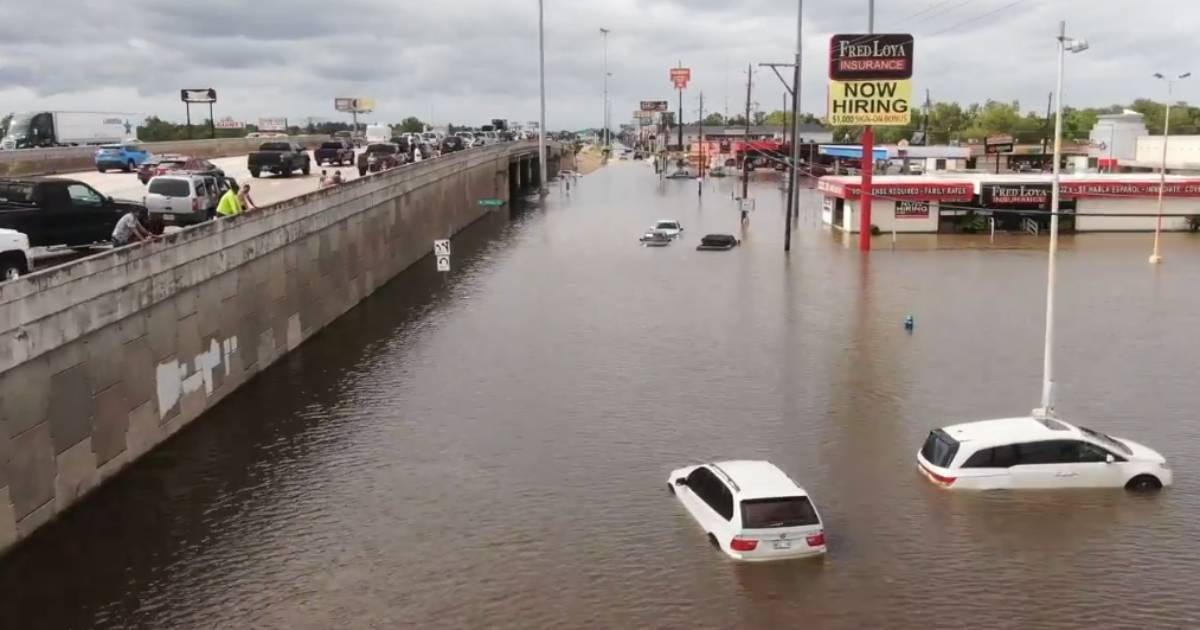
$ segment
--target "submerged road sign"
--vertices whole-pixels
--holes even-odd
[[[439,255],[434,257],[436,258],[437,270],[439,272],[446,272],[450,271],[450,255],[443,256]]]
[[[435,256],[449,256],[451,253],[451,245],[449,239],[438,239],[434,241],[434,252]]]

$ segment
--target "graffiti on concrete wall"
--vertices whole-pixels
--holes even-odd
[[[166,362],[158,364],[156,371],[156,381],[158,405],[160,418],[164,418],[183,396],[204,389],[206,397],[211,395],[214,389],[213,372],[221,367],[225,376],[229,376],[231,368],[230,358],[238,348],[238,340],[236,336],[232,336],[219,343],[215,338],[211,340],[209,349],[194,356],[190,362],[173,358]]]

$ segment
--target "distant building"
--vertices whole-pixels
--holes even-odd
[[[713,142],[751,140],[784,140],[785,130],[790,136],[790,129],[783,125],[751,125],[748,136],[744,126],[707,126],[703,127],[705,140]],[[799,135],[801,143],[815,143],[819,144],[832,142],[833,130],[822,125],[805,123],[799,126]],[[690,145],[700,141],[700,125],[690,124],[683,127],[684,143]],[[679,128],[672,126],[669,137],[672,144],[677,144]]]
[[[1118,161],[1137,160],[1139,138],[1148,134],[1142,114],[1126,109],[1122,114],[1107,114],[1098,116],[1096,123],[1089,133],[1089,143],[1088,154],[1090,166],[1102,170],[1115,170]]]

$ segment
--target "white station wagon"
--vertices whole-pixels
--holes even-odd
[[[749,561],[778,560],[824,554],[826,550],[823,526],[818,513],[804,489],[771,463],[764,461],[738,460],[684,467],[673,471],[668,478],[668,487],[707,533],[710,541],[733,559]]]
[[[1172,484],[1172,473],[1163,456],[1143,445],[1086,428],[1074,426],[1056,418],[1036,417],[1020,417],[957,424],[932,431],[917,456],[918,468],[930,481],[944,488],[967,490],[1124,487],[1133,490],[1156,490]]]

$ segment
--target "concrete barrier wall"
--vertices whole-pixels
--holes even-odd
[[[503,145],[450,155],[355,181],[336,189],[317,192],[252,213],[188,228],[159,242],[122,248],[0,285],[0,541],[0,551],[35,530],[113,474],[168,437],[430,251],[433,239],[452,235],[489,211],[478,205],[479,198],[509,198],[508,167],[511,151],[528,151],[524,145]]]
[[[8,151],[0,151],[0,176],[17,176],[35,174],[48,174],[80,171],[94,168],[94,155],[96,147],[70,147]],[[226,139],[139,143],[153,154],[176,153],[202,158],[211,158],[241,155],[255,150],[264,142],[283,139],[255,138],[231,138]],[[328,136],[297,136],[287,139],[312,147],[328,139]]]

